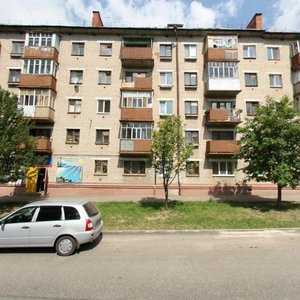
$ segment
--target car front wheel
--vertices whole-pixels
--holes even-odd
[[[76,242],[74,238],[69,236],[62,236],[56,241],[55,248],[58,255],[63,256],[67,256],[71,255],[75,252],[76,248]]]

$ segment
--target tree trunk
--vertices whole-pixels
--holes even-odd
[[[180,177],[180,173],[178,173],[177,177],[178,175],[178,195],[181,196],[181,186]]]
[[[276,208],[280,208],[281,207],[282,199],[282,188],[283,188],[282,186],[278,184],[277,187],[277,197]]]
[[[169,201],[168,196],[168,184],[164,178],[163,182],[165,194],[165,207],[168,208],[168,199]]]

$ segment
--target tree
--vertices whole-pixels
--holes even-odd
[[[186,144],[183,132],[182,123],[179,116],[172,115],[167,117],[158,123],[158,131],[153,131],[152,147],[150,159],[156,173],[162,174],[163,180],[163,184],[165,195],[165,205],[168,207],[169,196],[168,195],[169,187],[177,176],[179,179],[179,175],[182,170],[186,169],[186,162],[193,153],[193,144]]]
[[[300,121],[299,114],[294,108],[292,103],[286,96],[278,101],[268,97],[266,105],[259,106],[253,119],[248,119],[243,127],[238,128],[238,132],[242,133],[241,144],[241,148],[238,157],[244,160],[246,164],[242,169],[246,174],[248,179],[253,179],[259,182],[271,182],[277,185],[277,200],[276,207],[279,208],[282,200],[282,188],[287,187],[295,188],[299,185],[300,177]]]
[[[17,97],[9,92],[0,88],[0,182],[15,181],[18,179],[22,178],[26,175],[27,167],[36,164],[37,160],[34,153],[35,145],[34,138],[29,136],[29,132],[32,125],[29,120],[24,118],[22,111],[18,107]]]

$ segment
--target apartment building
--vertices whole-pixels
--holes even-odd
[[[244,164],[233,157],[239,148],[236,126],[255,114],[256,107],[264,102],[267,96],[278,98],[286,95],[300,104],[300,33],[271,32],[263,30],[261,14],[256,14],[245,29],[188,29],[176,24],[160,28],[127,28],[105,27],[98,12],[93,12],[92,27],[0,25],[0,85],[17,95],[25,116],[33,120],[36,124],[31,134],[37,138],[36,151],[46,157],[44,164],[32,169],[37,174],[26,187],[27,191],[32,192],[44,190],[53,195],[68,193],[86,194],[103,193],[138,193],[147,195],[161,192],[161,176],[150,167],[147,160],[151,147],[151,132],[166,115],[177,114],[182,118],[187,143],[194,142],[194,152],[190,160],[195,168],[181,174],[182,192],[186,194],[208,191],[216,186],[237,186],[242,184],[245,175],[238,169]]]

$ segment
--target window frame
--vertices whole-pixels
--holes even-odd
[[[256,114],[256,110],[259,105],[259,101],[246,101],[246,115],[249,116],[254,116]]]
[[[187,161],[186,164],[186,177],[199,177],[200,175],[200,162],[198,161]],[[192,165],[192,169],[187,165],[191,164]],[[190,172],[191,171],[193,172]]]
[[[171,71],[160,71],[159,74],[159,83],[160,87],[172,87],[173,85],[173,72]],[[169,79],[171,82],[172,83],[168,83]],[[162,80],[163,79],[165,80]]]
[[[99,56],[102,56],[107,57],[112,56],[112,42],[100,42],[99,49]],[[106,49],[104,50],[106,50],[103,54],[101,51],[101,46],[105,46],[103,45],[109,46],[110,44],[110,47],[106,47]],[[110,51],[107,51],[107,49],[110,49]]]
[[[189,71],[185,71],[184,74],[184,84],[185,88],[197,88],[198,84],[198,76],[197,72]],[[194,77],[195,75],[195,84],[192,84],[192,77]],[[187,80],[187,75],[188,77],[188,83]]]
[[[236,168],[236,163],[235,161],[221,160],[217,160],[212,162],[212,175],[218,177],[224,176],[225,177],[233,177],[235,176]],[[226,172],[222,171],[221,166],[221,164],[225,165],[225,171]],[[217,173],[214,173],[216,164],[217,164]],[[231,165],[229,168],[229,164]]]
[[[82,99],[78,98],[68,98],[68,114],[79,114],[81,113],[81,109]],[[72,101],[76,102],[74,104],[74,111],[72,111],[70,110],[71,106],[71,101]],[[77,105],[77,101],[80,105],[79,106]],[[77,108],[79,107],[79,111],[77,111]]]
[[[269,84],[270,88],[282,88],[283,86],[282,78],[282,74],[269,74]],[[280,82],[277,82],[277,80],[278,78]],[[277,84],[278,83],[280,84]]]
[[[112,71],[110,70],[99,70],[98,75],[99,76],[98,79],[98,84],[101,85],[111,85],[112,73]],[[104,81],[101,80],[104,79]]]
[[[171,60],[172,58],[173,51],[172,50],[172,44],[160,44],[159,47],[160,47],[159,52],[160,55],[160,59],[167,59]],[[171,53],[167,55],[168,52]],[[169,49],[166,48],[171,48]]]
[[[20,83],[21,75],[21,68],[11,68],[9,69],[8,84],[18,84]],[[11,80],[14,78],[16,78],[16,80]],[[15,73],[15,74],[12,73],[16,72]]]
[[[94,175],[98,176],[101,175],[107,175],[108,173],[108,160],[102,159],[96,159],[94,165]],[[98,166],[100,170],[98,171],[97,172],[98,168],[97,168]],[[96,165],[99,164],[99,166]]]
[[[280,60],[280,47],[276,46],[268,46],[267,49],[267,59],[272,61],[273,60],[278,60],[276,61]],[[276,52],[277,50],[277,54]]]
[[[243,58],[246,59],[256,59],[256,45],[243,45]],[[251,48],[252,46],[254,49],[254,50],[252,53]]]
[[[187,60],[197,60],[197,44],[196,44],[190,43],[192,44],[185,44],[184,47],[184,59]],[[189,48],[195,48],[195,54],[193,57],[191,54],[191,49]],[[187,54],[188,51],[188,56]]]
[[[151,140],[152,136],[153,124],[152,122],[122,122],[121,125],[121,130],[120,135],[121,139],[134,140]]]
[[[71,55],[74,56],[84,56],[85,48],[85,43],[83,42],[72,42],[72,46]]]
[[[25,46],[25,41],[21,41],[13,40],[12,43],[11,53],[10,53],[12,57],[19,57],[23,55]],[[18,47],[14,47],[16,46],[14,45],[18,44]],[[15,51],[16,48],[20,51]]]
[[[77,85],[79,84],[83,84],[83,70],[70,70],[70,75],[69,84],[73,84]],[[72,75],[77,75],[75,76]]]
[[[142,160],[124,160],[123,175],[139,176],[143,176],[146,175],[146,162]]]
[[[185,130],[185,143],[188,144],[192,143],[194,147],[198,147],[199,145],[199,130],[194,129],[196,130],[188,129],[190,130]]]
[[[197,100],[186,100],[184,101],[185,103],[185,116],[196,116],[194,117],[198,116],[199,113],[198,102]],[[194,106],[196,106],[196,113],[193,113],[193,109],[191,108]],[[189,112],[187,112],[187,104],[189,108]],[[197,104],[195,105],[192,104]]]
[[[110,114],[111,110],[111,100],[106,98],[100,98],[98,99],[97,100],[97,109],[96,113],[99,114]],[[103,102],[102,107],[103,108],[101,112],[100,109],[100,102]],[[105,110],[108,108],[108,111]]]
[[[258,73],[256,72],[244,72],[245,87],[257,87],[258,85]]]
[[[174,113],[174,109],[173,105],[174,101],[172,100],[166,99],[163,99],[159,100],[159,114],[160,116],[164,116],[173,115]],[[168,112],[168,110],[170,107],[167,106],[170,105],[171,105],[171,111],[172,112]],[[163,108],[162,110],[162,106],[163,104]]]
[[[153,92],[147,91],[122,91],[121,100],[121,108],[151,108],[153,105]]]

